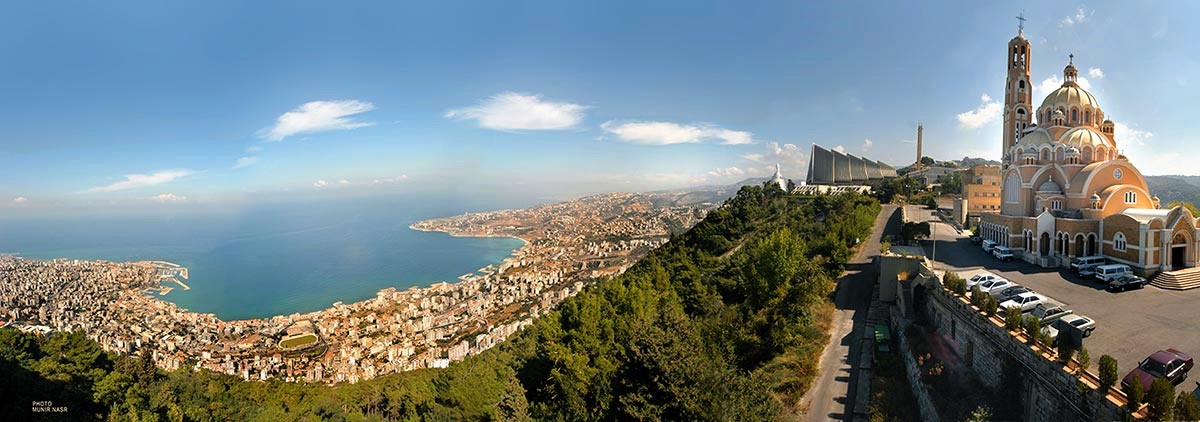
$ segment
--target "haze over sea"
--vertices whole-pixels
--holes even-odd
[[[190,268],[189,291],[177,288],[162,298],[193,311],[214,314],[225,320],[266,317],[325,309],[338,300],[348,303],[373,297],[381,288],[425,286],[441,281],[456,282],[458,276],[501,261],[522,245],[519,239],[452,237],[444,233],[414,231],[408,225],[420,220],[477,211],[530,206],[539,201],[524,199],[411,196],[346,199],[334,201],[278,203],[248,206],[217,212],[187,212],[42,218],[0,218],[0,251],[36,259],[62,258],[117,261],[166,260]]]

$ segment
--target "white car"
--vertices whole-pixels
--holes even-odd
[[[1082,336],[1085,337],[1090,336],[1095,329],[1097,324],[1094,320],[1088,317],[1076,314],[1064,315],[1059,319],[1059,323],[1069,325],[1082,332]]]
[[[1028,312],[1035,308],[1039,304],[1046,301],[1046,297],[1031,292],[1029,293],[1023,293],[1011,299],[1000,304],[999,307],[1003,309],[1012,308],[1017,308],[1024,312]]]
[[[968,290],[972,287],[979,284],[990,281],[997,280],[1002,280],[1003,278],[991,273],[984,272],[975,275],[969,278],[966,282],[966,286]]]
[[[978,284],[981,292],[991,294],[994,292],[998,292],[1013,286],[1016,284],[1002,278],[998,278]]]

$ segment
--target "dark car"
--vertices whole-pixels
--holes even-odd
[[[1147,280],[1142,277],[1130,274],[1131,275],[1125,275],[1118,277],[1107,284],[1106,289],[1114,292],[1123,291],[1131,289],[1139,289],[1144,287],[1147,282]]]
[[[996,297],[998,303],[1002,303],[1013,298],[1022,293],[1030,292],[1032,291],[1023,286],[1014,286],[1002,290],[997,292],[992,292],[991,294]]]
[[[982,238],[979,236],[972,236],[971,238],[970,236],[970,241],[975,244],[979,244],[982,242]]]
[[[1149,391],[1151,385],[1154,380],[1160,378],[1165,378],[1174,385],[1178,384],[1187,378],[1188,372],[1193,366],[1193,359],[1187,354],[1174,349],[1167,349],[1156,352],[1145,359],[1122,379],[1121,383],[1123,388],[1136,380],[1141,383],[1144,391]]]

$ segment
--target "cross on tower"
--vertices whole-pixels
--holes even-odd
[[[1069,55],[1069,64],[1073,64],[1073,53],[1072,53],[1070,54]]]
[[[1024,13],[1022,10],[1021,14],[1016,17],[1016,18],[1019,22],[1018,29],[1019,27],[1019,32],[1023,32],[1024,23],[1026,20],[1026,18],[1024,18]]]

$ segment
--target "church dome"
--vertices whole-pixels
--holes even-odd
[[[1070,110],[1073,106],[1081,112],[1086,109],[1101,109],[1096,97],[1073,82],[1069,82],[1047,95],[1040,108],[1044,110],[1048,109],[1057,111],[1062,110]]]
[[[1060,186],[1052,180],[1048,180],[1041,184],[1036,192],[1043,193],[1062,193],[1062,190]]]
[[[1111,143],[1106,136],[1088,127],[1076,127],[1066,132],[1060,137],[1059,142],[1070,146],[1079,148],[1090,147],[1094,149],[1101,146],[1112,147]]]
[[[1042,145],[1048,145],[1053,143],[1052,139],[1048,131],[1041,128],[1037,128],[1023,134],[1018,144],[1019,145],[1027,147],[1027,149],[1031,147],[1036,151],[1036,147]]]

